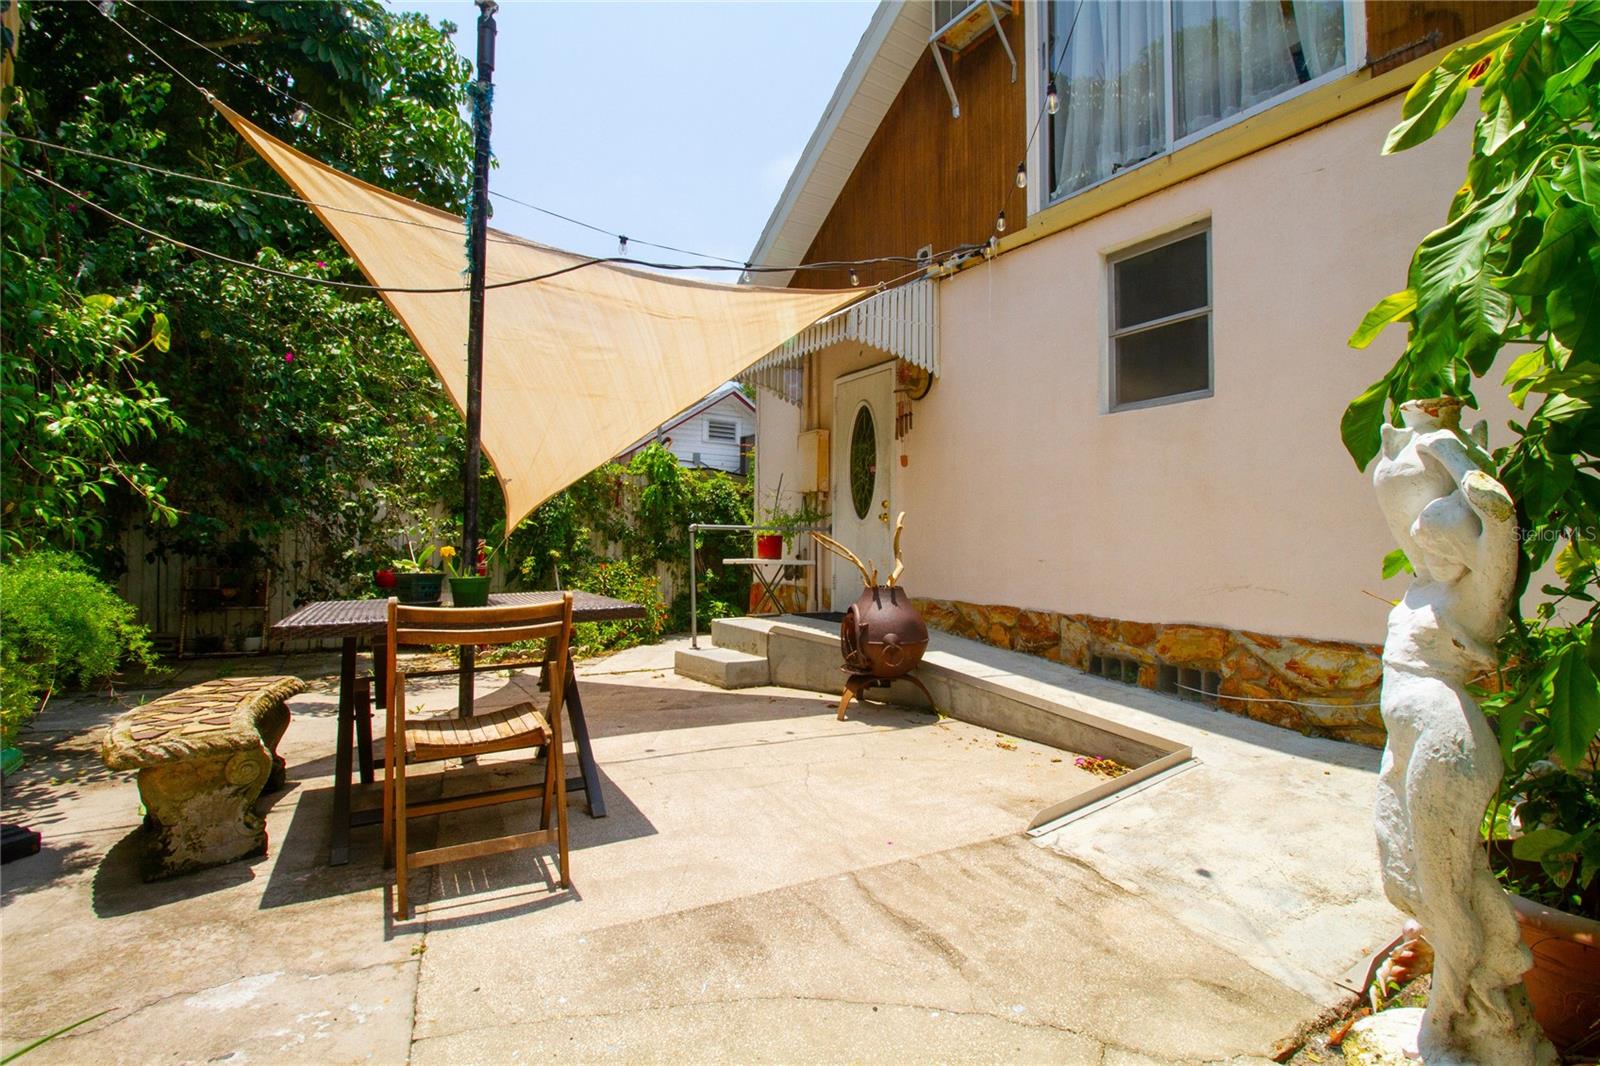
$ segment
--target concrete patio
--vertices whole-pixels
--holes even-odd
[[[97,754],[98,732],[122,705],[93,697],[55,702],[24,739],[31,763],[5,782],[5,817],[43,831],[47,850],[4,868],[3,1049],[104,1010],[105,1014],[30,1054],[29,1062],[259,1061],[504,1062],[556,1057],[571,1061],[1039,1061],[1101,1063],[1264,1061],[1353,993],[1351,973],[1399,927],[1378,888],[1369,812],[1378,752],[1295,734],[1010,653],[940,637],[935,652],[1014,672],[1127,724],[1194,748],[1195,761],[1032,838],[1023,832],[1038,811],[1101,783],[1062,751],[919,710],[867,707],[834,721],[835,694],[763,686],[729,693],[671,674],[676,641],[579,666],[611,817],[593,820],[572,800],[573,892],[554,889],[550,863],[519,853],[422,872],[413,883],[416,918],[394,924],[376,828],[355,830],[350,864],[328,867],[336,657],[317,655],[187,664],[169,688],[227,669],[315,676],[283,742],[291,786],[266,799],[270,856],[151,886],[137,880],[126,839],[139,821],[132,777],[104,771]],[[536,813],[457,813],[418,827],[448,844]],[[448,700],[452,683],[434,683],[432,700]],[[532,688],[523,677],[498,699]]]

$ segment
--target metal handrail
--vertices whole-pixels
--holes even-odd
[[[689,538],[690,614],[691,628],[691,648],[698,651],[698,621],[697,598],[698,576],[697,563],[696,534],[703,531],[718,532],[750,532],[763,531],[776,532],[773,526],[760,524],[746,525],[699,523],[692,523],[688,526]]]

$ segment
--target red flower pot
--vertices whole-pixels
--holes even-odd
[[[377,587],[381,589],[391,589],[395,587],[397,582],[396,573],[393,569],[386,568],[375,571],[374,576],[374,582]]]
[[[779,534],[761,534],[756,537],[757,558],[764,559],[782,559],[783,547],[783,536]]]

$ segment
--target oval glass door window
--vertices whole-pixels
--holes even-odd
[[[876,480],[876,465],[877,451],[875,426],[870,408],[864,405],[859,408],[852,428],[850,442],[850,488],[852,504],[859,520],[866,520],[871,510]]]

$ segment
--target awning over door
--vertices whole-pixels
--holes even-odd
[[[873,346],[935,374],[939,374],[936,281],[926,278],[882,292],[813,324],[777,348],[740,375],[740,380],[765,388],[798,406],[803,396],[801,362],[805,356],[839,342],[853,342]]]

